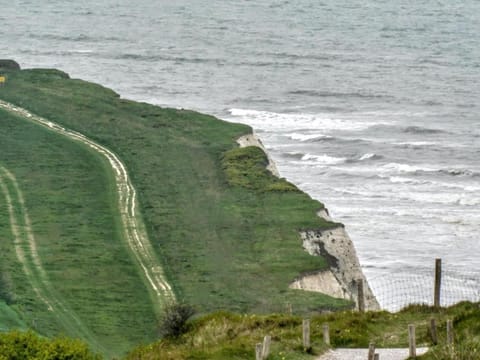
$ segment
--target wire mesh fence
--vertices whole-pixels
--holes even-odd
[[[368,280],[371,288],[380,304],[381,308],[390,311],[397,311],[411,304],[419,304],[434,305],[435,281],[435,266],[429,268],[424,268],[416,269],[409,273],[396,273],[375,277]],[[480,271],[466,271],[454,267],[448,264],[444,264],[441,272],[441,276],[439,306],[449,306],[462,301],[469,301],[476,302],[480,301]]]

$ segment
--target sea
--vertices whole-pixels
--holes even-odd
[[[453,293],[465,297],[479,298],[478,274],[480,267],[480,3],[476,0],[295,0],[175,0],[84,0],[75,2],[62,0],[0,0],[0,58],[14,58],[23,68],[36,67],[59,68],[74,77],[97,82],[114,89],[123,97],[169,107],[188,108],[211,114],[225,120],[249,124],[261,139],[276,163],[281,175],[326,205],[335,220],[344,223],[355,245],[363,270],[383,307],[391,309],[406,299],[415,302],[430,299],[430,280],[436,258],[441,258],[445,274],[451,271]]]

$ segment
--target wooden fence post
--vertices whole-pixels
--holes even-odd
[[[380,354],[379,353],[375,353],[374,356],[374,360],[380,360]]]
[[[370,344],[369,342],[368,359],[369,360],[374,360],[375,354],[375,345],[372,341]]]
[[[270,352],[271,336],[268,335],[264,337],[264,339],[262,349],[262,360],[267,358],[269,356]]]
[[[255,348],[256,360],[263,360],[262,357],[263,344],[261,343],[257,343]]]
[[[409,356],[413,358],[416,358],[416,342],[415,329],[415,325],[411,324],[408,326],[409,342]]]
[[[304,351],[308,351],[310,348],[310,319],[304,319],[302,323],[303,333],[303,343]]]
[[[435,261],[435,268],[434,299],[434,307],[436,308],[440,307],[441,286],[442,268],[442,260],[437,258]]]
[[[447,327],[447,345],[450,346],[448,347],[453,346],[454,342],[453,325],[453,321],[451,320],[447,320],[446,329]]]
[[[433,317],[430,321],[430,333],[433,346],[438,344],[437,330],[436,321]]]
[[[293,312],[292,305],[291,303],[286,303],[286,310],[289,315],[292,315]]]
[[[357,282],[357,290],[358,304],[358,308],[359,312],[365,312],[365,303],[364,288],[364,284],[363,279],[358,279]]]
[[[330,345],[330,338],[329,325],[327,324],[323,324],[323,338],[324,342],[326,345]]]

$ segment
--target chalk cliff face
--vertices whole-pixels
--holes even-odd
[[[365,305],[367,310],[375,310],[379,309],[379,305],[369,286],[361,269],[359,261],[353,244],[343,226],[340,225],[334,228],[326,230],[307,230],[299,232],[302,240],[304,249],[310,254],[314,256],[323,256],[327,261],[329,265],[329,269],[324,271],[312,272],[300,276],[290,284],[290,288],[303,290],[320,292],[335,297],[355,301],[358,308],[358,282],[363,280],[364,284]],[[253,146],[260,147],[267,155],[269,162],[267,169],[274,175],[279,177],[279,173],[273,161],[269,156],[259,138],[254,134],[248,134],[237,139],[237,143],[242,147]],[[327,209],[322,209],[316,214],[328,221],[332,221]]]
[[[307,230],[300,233],[303,242],[303,246],[308,253],[315,256],[322,256],[327,260],[330,270],[328,270],[314,274],[305,274],[294,281],[290,286],[292,288],[323,292],[329,295],[355,301],[357,305],[358,293],[358,282],[363,281],[364,285],[365,305],[367,310],[375,310],[379,309],[379,305],[370,288],[361,269],[359,261],[353,244],[343,226],[339,226],[332,229],[326,230]]]

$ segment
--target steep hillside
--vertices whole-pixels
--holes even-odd
[[[276,178],[264,169],[268,159],[262,152],[252,148],[238,149],[234,140],[252,130],[246,126],[224,122],[209,116],[185,110],[166,109],[122,99],[112,91],[95,84],[71,79],[61,71],[37,69],[7,72],[7,82],[0,90],[0,98],[56,124],[82,134],[115,153],[124,164],[138,195],[139,209],[155,253],[177,298],[195,305],[200,312],[222,309],[243,312],[282,312],[288,302],[297,313],[316,311],[326,308],[349,307],[350,303],[320,294],[289,289],[288,285],[301,274],[326,268],[328,263],[322,257],[309,255],[303,250],[299,229],[329,229],[336,225],[315,216],[322,205],[287,182]],[[3,110],[0,114],[0,166],[13,175],[3,177],[12,194],[16,193],[13,177],[25,199],[25,206],[14,206],[16,212],[27,212],[37,243],[38,254],[28,253],[26,267],[15,252],[9,206],[0,206],[2,248],[8,256],[1,263],[4,299],[29,325],[46,334],[61,332],[82,337],[101,348],[123,343],[120,353],[132,343],[154,337],[157,308],[141,268],[126,243],[122,228],[113,171],[107,160],[92,148],[63,136],[25,116]],[[62,303],[65,316],[50,310],[42,297],[46,294]],[[31,285],[36,283],[44,284],[39,293]],[[77,321],[83,325],[74,330],[68,328]]]

